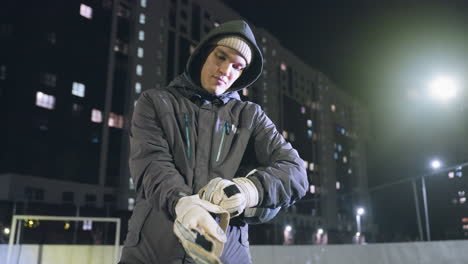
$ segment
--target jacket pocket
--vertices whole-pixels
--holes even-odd
[[[216,162],[219,162],[221,153],[223,150],[224,143],[225,139],[225,136],[230,134],[230,127],[228,127],[229,125],[227,121],[224,121],[221,132],[221,138],[220,142],[218,146],[218,149],[216,157]]]
[[[216,166],[220,164],[227,158],[229,153],[233,146],[233,141],[238,133],[236,125],[228,121],[224,121],[221,123],[220,136],[214,137],[217,142],[215,149],[214,147],[215,152],[214,161],[215,159],[214,166]]]
[[[187,147],[186,152],[188,160],[192,159],[191,158],[191,148],[190,131],[190,122],[188,114],[185,113],[184,116],[185,134],[186,145]]]
[[[141,232],[143,225],[151,210],[151,207],[146,200],[142,200],[137,203],[135,207],[132,215],[129,221],[127,235],[123,246],[132,247],[138,245],[141,236]]]

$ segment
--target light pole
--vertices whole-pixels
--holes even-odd
[[[361,234],[361,217],[365,212],[364,208],[360,207],[358,209],[357,207],[356,214],[357,229],[357,233]]]
[[[425,218],[426,229],[426,233],[427,241],[431,241],[430,226],[430,224],[428,212],[428,208],[427,193],[425,181],[425,177],[424,174],[421,178],[421,184],[423,199],[423,203]],[[433,170],[437,170],[441,168],[442,164],[440,160],[436,159],[435,159],[431,161],[431,167]]]

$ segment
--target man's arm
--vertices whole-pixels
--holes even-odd
[[[255,119],[257,123],[254,128],[252,135],[256,158],[260,165],[253,174],[248,177],[255,185],[259,192],[259,207],[277,208],[278,207],[288,207],[304,196],[308,187],[307,173],[303,165],[303,161],[299,156],[296,150],[292,148],[291,144],[285,141],[281,134],[277,131],[275,126],[260,107],[256,105],[257,109]]]
[[[174,160],[164,133],[159,120],[160,120],[152,99],[148,93],[142,93],[135,107],[132,122],[130,137],[130,147],[131,145],[129,164],[131,174],[135,182],[137,191],[143,191],[146,198],[153,206],[165,211],[173,220],[175,217],[174,207],[179,198],[185,195],[190,195],[192,192],[191,188],[185,184],[183,177],[175,167]]]

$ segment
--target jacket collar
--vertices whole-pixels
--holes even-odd
[[[240,97],[237,91],[228,91],[220,95],[215,95],[208,92],[199,86],[194,84],[191,80],[186,74],[182,74],[177,77],[169,84],[169,88],[175,89],[181,94],[192,101],[198,100],[211,102],[215,104],[227,104],[231,100],[236,100],[240,101]]]

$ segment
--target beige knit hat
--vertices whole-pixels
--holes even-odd
[[[252,57],[252,52],[248,44],[243,38],[233,35],[231,35],[223,38],[216,42],[216,46],[217,45],[223,46],[231,48],[239,52],[244,59],[246,60],[247,64],[250,64]]]

